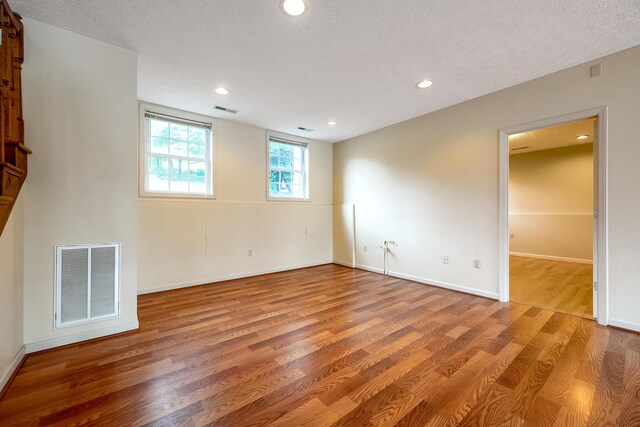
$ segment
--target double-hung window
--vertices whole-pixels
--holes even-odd
[[[308,146],[306,142],[299,142],[276,137],[269,135],[268,140],[268,199],[273,200],[283,199],[286,200],[309,200],[308,177]]]
[[[212,121],[200,116],[196,117],[191,114],[159,107],[148,106],[142,108],[141,151],[141,196],[213,197],[212,129]]]

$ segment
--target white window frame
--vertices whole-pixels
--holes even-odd
[[[186,111],[149,103],[139,102],[139,160],[138,164],[139,174],[139,197],[144,198],[211,199],[215,199],[215,151],[214,118]],[[148,145],[149,141],[147,137],[146,113],[174,118],[178,120],[189,121],[210,125],[209,142],[205,148],[206,152],[204,161],[206,166],[206,186],[207,190],[206,194],[200,194],[177,192],[152,191],[148,190]],[[176,156],[167,155],[166,157],[173,158],[180,158]]]
[[[310,141],[306,139],[282,133],[271,131],[267,131],[266,138],[266,198],[268,201],[301,202],[310,202],[310,182],[309,178],[310,172]],[[269,188],[269,179],[272,168],[270,164],[270,141],[272,140],[278,142],[305,147],[304,148],[303,161],[304,168],[303,175],[303,180],[305,187],[305,197],[300,198],[296,197],[285,197],[271,196]]]

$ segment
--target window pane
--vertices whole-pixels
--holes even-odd
[[[173,181],[173,179],[170,183],[170,190],[171,192],[182,193],[189,193],[188,188],[189,184],[188,181]]]
[[[274,142],[270,142],[269,145],[269,155],[272,156],[277,156],[278,154],[278,150],[279,144]]]
[[[279,167],[284,168],[292,169],[293,167],[293,159],[289,157],[279,157]]]
[[[278,167],[279,163],[278,158],[277,156],[271,156],[270,159],[270,166],[274,167]]]
[[[170,143],[170,154],[174,156],[182,156],[186,157],[187,155],[187,142],[185,141],[175,140],[171,140]]]
[[[270,195],[275,196],[279,195],[278,194],[278,184],[274,183],[270,183],[269,185],[269,189]]]
[[[206,191],[206,166],[204,162],[190,162],[189,165],[189,191],[195,193],[200,193],[204,194]]]
[[[182,124],[170,123],[170,138],[173,140],[177,140],[188,141],[188,126]]]
[[[294,158],[297,159],[302,159],[302,157],[303,147],[297,146],[295,147],[294,148]]]
[[[279,144],[279,156],[284,157],[293,157],[293,148],[291,145],[285,144]]]
[[[295,158],[294,161],[293,167],[294,169],[299,171],[303,169],[303,164],[302,159],[298,158]]]
[[[171,159],[170,164],[171,179],[170,182],[170,190],[178,192],[188,192],[189,176],[189,168],[188,161],[180,159]]]
[[[165,138],[151,137],[151,141],[149,149],[150,152],[160,154],[169,154],[169,140]]]
[[[208,132],[205,128],[194,126],[190,126],[189,129],[189,142],[198,140],[200,141],[204,141],[207,132]]]
[[[172,180],[184,180],[188,181],[189,162],[185,160],[179,159],[171,159],[171,166],[170,164],[171,170]]]
[[[153,119],[147,119],[150,123],[150,136],[157,136],[167,138],[169,137],[169,122]]]
[[[149,156],[148,173],[148,189],[151,191],[169,191],[169,159],[165,157],[155,156]]]
[[[290,195],[291,193],[292,177],[292,173],[290,172],[281,172],[280,175],[280,193],[284,195]]]
[[[207,135],[208,132],[204,129],[200,128],[190,127],[189,130],[189,136],[188,153],[189,157],[201,158],[205,158],[205,151]]]
[[[278,185],[280,181],[280,172],[278,171],[271,170],[269,176],[269,183]]]

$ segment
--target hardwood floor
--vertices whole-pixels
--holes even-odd
[[[324,266],[141,296],[139,300],[140,331],[75,345],[29,356],[0,404],[0,426],[51,425],[138,425],[169,426],[192,425],[251,426],[369,426],[477,425],[569,426],[640,425],[640,335],[598,325],[593,321],[516,303],[505,303],[334,265]]]
[[[592,289],[593,277],[593,265],[516,256],[510,256],[510,299],[515,302],[519,302],[556,311],[580,316],[593,319],[593,293]]]

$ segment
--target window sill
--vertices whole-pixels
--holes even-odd
[[[215,195],[200,195],[190,194],[168,193],[142,193],[138,195],[140,200],[152,200],[156,199],[165,200],[214,200],[216,199]]]
[[[280,197],[276,197],[268,196],[266,201],[283,202],[295,202],[310,203],[312,199],[308,198],[296,198]]]

